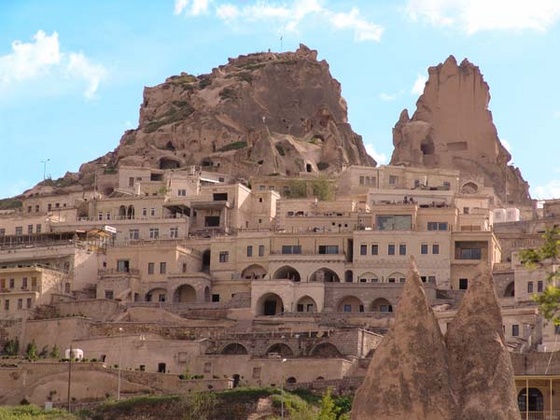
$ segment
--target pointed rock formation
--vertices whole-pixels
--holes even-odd
[[[443,337],[434,314],[428,303],[415,262],[411,259],[410,268],[392,327],[373,356],[364,382],[356,394],[352,409],[352,420],[385,419],[383,420],[454,420],[454,401],[452,397],[448,376],[447,359]]]
[[[481,268],[482,273],[471,282],[458,311],[450,325],[446,336],[451,384],[454,394],[458,400],[458,419],[465,420],[516,420],[520,419],[515,388],[513,369],[510,356],[505,344],[500,307],[488,266],[484,264]]]
[[[483,179],[485,186],[492,187],[503,202],[525,205],[530,205],[529,187],[518,169],[507,164],[511,159],[511,155],[500,142],[488,105],[490,99],[489,88],[478,67],[465,60],[459,65],[452,55],[444,63],[428,69],[429,77],[422,94],[417,102],[417,109],[411,119],[405,109],[393,130],[394,151],[391,160],[391,165],[400,165],[435,168],[459,169],[464,180]]]

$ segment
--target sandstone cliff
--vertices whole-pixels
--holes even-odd
[[[194,76],[184,73],[169,78],[161,85],[145,88],[143,102],[140,109],[139,128],[125,132],[116,150],[103,159],[112,166],[125,165],[147,166],[164,169],[195,165],[243,177],[274,174],[295,175],[301,172],[337,172],[345,166],[354,164],[375,166],[376,162],[367,155],[360,136],[353,132],[347,120],[347,106],[341,95],[340,84],[331,76],[327,62],[317,60],[317,52],[301,45],[296,52],[274,53],[258,53],[238,57],[204,75]]]
[[[391,165],[400,165],[435,168],[459,169],[466,180],[471,176],[483,176],[485,186],[493,187],[498,197],[505,203],[524,205],[530,205],[529,187],[518,168],[508,165],[511,155],[500,142],[488,105],[490,99],[489,88],[478,67],[465,60],[459,65],[452,55],[444,63],[428,69],[429,77],[422,94],[417,102],[417,108],[411,119],[407,110],[403,111],[393,130],[394,151],[391,160]]]

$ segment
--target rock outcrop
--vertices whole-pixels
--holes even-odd
[[[529,187],[518,169],[508,164],[512,157],[500,142],[488,105],[490,99],[489,88],[478,67],[464,59],[459,66],[454,57],[450,56],[444,63],[428,69],[429,77],[422,94],[417,102],[417,108],[411,119],[407,110],[403,111],[393,130],[394,151],[391,160],[391,165],[402,165],[418,167],[458,169],[465,180],[474,177],[483,178],[485,186],[493,187],[497,195],[504,204],[530,205]],[[473,183],[468,183],[464,192],[473,192]]]
[[[443,337],[434,314],[428,303],[415,263],[411,259],[411,266],[403,290],[394,323],[373,356],[364,382],[356,394],[352,409],[352,420],[382,419],[387,420],[408,420],[412,419],[423,420],[453,420],[455,405],[452,395],[449,381],[446,351]]]
[[[487,266],[481,266],[482,273],[471,283],[458,312],[450,325],[445,340],[442,335],[433,311],[428,304],[414,261],[412,261],[393,325],[372,358],[363,385],[357,390],[352,409],[352,420],[382,419],[387,420],[436,420],[440,419],[459,420],[520,420],[520,415],[517,404],[512,363],[504,341],[501,313],[491,274]]]
[[[230,59],[228,64],[214,68],[210,74],[195,76],[184,73],[169,78],[161,85],[145,88],[138,128],[125,132],[116,150],[104,158],[104,162],[110,161],[111,166],[126,165],[144,166],[165,169],[196,165],[242,177],[254,175],[296,175],[302,172],[338,172],[345,166],[353,164],[375,166],[376,162],[366,153],[361,137],[353,132],[347,120],[347,106],[341,95],[340,84],[331,76],[327,62],[317,60],[317,52],[301,45],[297,51],[280,53],[257,53]]]
[[[484,263],[481,267],[481,274],[471,282],[458,311],[448,329],[446,340],[449,358],[449,370],[452,388],[458,400],[458,419],[467,420],[487,419],[492,420],[520,420],[517,400],[513,369],[510,355],[505,345],[500,307],[488,266]]]

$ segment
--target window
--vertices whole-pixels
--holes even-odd
[[[428,244],[421,244],[421,254],[423,255],[427,255],[428,253]]]
[[[543,281],[538,281],[537,284],[537,292],[541,293],[542,291],[543,293],[544,285]]]
[[[406,255],[406,244],[399,244],[399,255]]]
[[[37,287],[37,279],[36,277],[32,277],[31,280],[31,286],[33,291],[36,291]]]
[[[1,228],[0,231],[0,236],[5,236],[5,228]]]
[[[458,256],[456,257],[459,259],[480,260],[482,259],[482,252],[481,248],[458,248],[457,251]]]
[[[395,255],[395,244],[388,244],[388,255]]]
[[[32,207],[30,204],[27,208],[27,212],[30,213],[32,212]]]
[[[153,262],[149,262],[148,265],[148,274],[154,274],[155,268],[155,263]]]
[[[171,227],[170,230],[170,238],[178,238],[178,227]]]
[[[224,263],[228,262],[229,258],[229,252],[227,251],[221,251],[219,254],[219,261],[220,263]]]
[[[152,239],[158,239],[159,237],[159,228],[150,228],[149,231],[149,238]]]
[[[166,262],[160,262],[160,268],[159,270],[160,274],[166,274]]]
[[[392,277],[389,277],[388,279],[388,283],[396,283],[396,278]]]
[[[114,294],[113,290],[105,290],[105,299],[112,300],[114,299]]]
[[[430,231],[434,231],[438,230],[440,231],[444,231],[448,230],[448,223],[446,222],[428,222],[427,225],[427,229]]]
[[[117,272],[129,272],[129,268],[130,268],[129,264],[129,260],[117,260]]]
[[[15,234],[18,235],[22,235],[23,233],[23,227],[19,226],[21,227],[16,227],[15,230]]]
[[[52,204],[50,203],[48,203],[47,207],[48,211],[51,211],[52,207]]]
[[[15,287],[15,280],[14,278],[10,278],[9,281],[9,288],[12,289]]]
[[[469,214],[470,212],[470,211],[469,207],[464,207],[463,209],[463,213],[465,214]]]
[[[134,185],[135,180],[134,177],[129,177],[129,187],[133,187]]]
[[[283,245],[282,248],[282,254],[301,254],[301,245]]]
[[[178,192],[178,196],[186,196],[186,189],[179,189]]]
[[[439,244],[433,244],[432,247],[432,254],[439,254]]]
[[[379,254],[379,248],[378,244],[372,244],[371,247],[371,255],[375,256]]]
[[[377,230],[412,230],[412,215],[377,215],[376,218],[376,222]]]
[[[436,283],[436,277],[434,276],[428,276],[428,282],[434,284]]]
[[[459,281],[459,289],[462,290],[466,290],[468,287],[468,279],[466,278],[460,278]]]
[[[339,253],[339,249],[338,245],[319,245],[319,254],[323,255],[326,254],[337,254]]]
[[[187,263],[182,263],[182,272],[185,273],[187,272]]]
[[[446,181],[443,182],[443,187],[447,190],[449,190],[451,186],[450,182]]]
[[[344,304],[343,308],[343,312],[352,312],[352,306],[349,304]]]
[[[398,176],[392,175],[390,175],[389,178],[389,185],[396,185],[398,182]]]
[[[31,224],[27,226],[28,230],[27,228],[27,233],[29,234],[33,234],[33,227],[35,227]]]
[[[361,244],[360,247],[360,255],[367,255],[367,245],[365,244]]]
[[[36,233],[39,234],[42,232],[42,226],[41,224],[37,224],[36,227]]]
[[[40,210],[40,205],[36,205],[35,208],[35,212],[39,212]]]
[[[24,289],[24,290],[28,288],[28,279],[27,277],[23,277],[22,280],[22,289]]]
[[[212,302],[219,302],[220,300],[220,295],[218,294],[212,294]]]
[[[253,247],[250,245],[246,247],[246,253],[247,257],[252,257],[253,255]]]
[[[155,208],[151,208],[150,211],[150,215],[153,217],[155,217],[156,213],[156,209]]]
[[[519,335],[519,325],[517,324],[513,324],[512,327],[512,336],[514,337],[518,337]]]
[[[533,293],[533,282],[531,281],[530,280],[527,284],[527,293]]]
[[[10,303],[9,299],[6,299],[4,303],[4,308],[5,310],[9,310],[10,308]]]
[[[138,240],[139,238],[139,229],[129,229],[129,239],[134,240]]]
[[[364,181],[365,177],[364,176],[360,176],[359,179],[359,183],[360,185],[364,185]]]
[[[259,245],[259,252],[258,250],[259,257],[263,257],[265,252],[265,246],[263,245]]]
[[[142,216],[145,217],[147,216],[147,208],[142,208]]]
[[[103,214],[102,212],[98,212],[98,219],[99,221],[103,220]]]
[[[26,301],[26,308],[28,309],[32,307],[32,298],[27,298]]]
[[[23,299],[19,298],[21,299],[18,299],[17,304],[17,309],[23,309]]]

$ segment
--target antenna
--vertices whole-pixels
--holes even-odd
[[[283,50],[283,35],[281,35],[280,38],[280,52],[284,51]]]
[[[43,160],[40,162],[43,163],[43,180],[47,179],[46,178],[46,172],[47,164],[50,160],[50,158]]]

